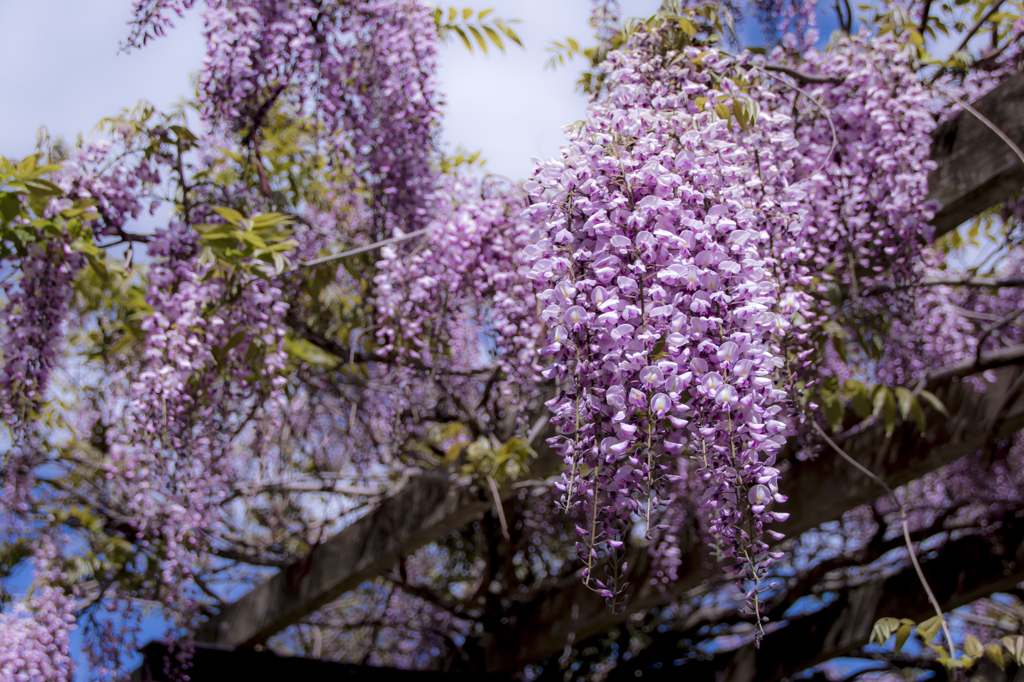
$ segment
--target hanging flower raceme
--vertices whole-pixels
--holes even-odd
[[[464,373],[493,365],[503,378],[501,390],[517,394],[512,400],[533,396],[535,345],[540,333],[531,283],[518,272],[526,259],[523,250],[529,245],[532,228],[518,218],[526,204],[520,190],[505,181],[488,178],[482,181],[467,175],[445,175],[442,189],[434,194],[434,217],[429,235],[400,247],[387,247],[378,266],[376,301],[381,327],[377,333],[383,354],[392,354],[410,365]],[[454,377],[450,381],[465,385],[465,389],[478,392],[483,386]]]
[[[370,200],[381,220],[406,225],[424,220],[426,194],[433,190],[434,176],[429,164],[434,134],[439,123],[442,100],[437,88],[437,32],[428,5],[420,0],[365,0],[349,3],[324,3],[314,0],[283,2],[276,0],[207,0],[204,17],[207,54],[199,78],[199,95],[204,117],[215,125],[247,133],[247,143],[259,141],[259,129],[278,104],[299,115],[313,115],[325,142],[346,152],[371,193]],[[137,45],[171,27],[171,18],[191,8],[195,0],[137,0],[130,45]],[[377,224],[378,234],[394,225]]]
[[[58,553],[51,539],[43,537],[34,552],[36,564],[36,584],[27,602],[17,604],[8,612],[0,614],[0,681],[45,680],[56,682],[72,682],[75,678],[75,663],[71,653],[71,634],[75,628],[75,599],[56,583],[68,578],[57,569]]]
[[[793,353],[789,370],[804,381],[814,381],[820,356],[815,346],[832,340],[821,335],[827,321],[844,318],[856,325],[877,316],[913,318],[915,313],[906,298],[892,293],[863,298],[866,291],[909,284],[921,276],[915,266],[930,235],[933,207],[927,200],[927,178],[935,163],[929,160],[934,119],[927,113],[931,96],[913,73],[907,49],[891,37],[873,39],[860,35],[841,39],[831,52],[808,51],[789,65],[824,82],[798,84],[777,75],[778,97],[796,114],[795,146],[786,154],[789,180],[798,190],[794,204],[780,204],[781,210],[796,204],[806,216],[803,220],[778,221],[771,239],[782,291],[780,311],[799,326],[791,330],[785,344]],[[785,51],[778,47],[770,59],[786,64]]]
[[[801,248],[814,247],[804,255],[815,275],[835,266],[845,267],[843,285],[854,289],[887,280],[906,281],[913,278],[914,260],[930,231],[928,224],[934,208],[927,201],[927,175],[936,165],[929,159],[934,121],[927,110],[932,97],[910,68],[908,50],[892,39],[873,39],[860,35],[843,39],[833,53],[807,52],[800,70],[816,76],[836,79],[836,83],[822,83],[798,89],[780,87],[783,96],[799,110],[800,123],[795,132],[799,145],[793,155],[796,178],[806,177],[807,205],[814,212],[809,221],[816,231],[802,235]],[[782,61],[781,49],[772,55]]]
[[[63,344],[63,325],[73,293],[72,282],[84,259],[62,239],[47,239],[29,245],[27,254],[21,264],[21,277],[16,283],[3,284],[8,303],[0,312],[0,325],[3,331],[3,368],[0,377],[0,401],[3,405],[3,419],[11,426],[26,424],[45,397],[50,375],[59,360]]]
[[[288,103],[294,111],[312,111],[324,128],[325,140],[349,151],[355,168],[371,186],[371,200],[383,215],[403,223],[416,222],[425,214],[424,199],[434,183],[429,163],[432,136],[439,119],[440,103],[435,80],[437,35],[428,7],[417,0],[375,0],[324,7],[322,3],[310,1],[284,3],[273,0],[249,0],[233,3],[209,0],[205,16],[208,51],[199,84],[205,115],[211,121],[254,132],[276,103]]]
[[[115,132],[116,140],[125,144],[123,149],[115,148],[111,140],[89,141],[65,162],[61,171],[54,180],[66,194],[60,201],[75,200],[92,200],[100,219],[94,226],[95,234],[105,236],[116,236],[123,233],[123,229],[128,222],[139,218],[145,208],[143,197],[147,190],[160,183],[161,177],[147,156],[138,152],[130,137],[131,130],[123,128]],[[149,205],[151,212],[160,204],[154,200]]]
[[[178,223],[158,232],[148,246],[148,255],[155,260],[149,271],[146,301],[152,310],[141,324],[142,337],[136,361],[121,370],[117,378],[127,389],[122,398],[113,390],[105,429],[111,457],[107,466],[109,493],[145,548],[154,542],[160,546],[164,601],[186,620],[191,615],[188,591],[193,577],[203,566],[202,554],[207,547],[207,534],[220,518],[220,508],[243,464],[235,455],[236,438],[250,420],[260,423],[276,419],[276,399],[283,381],[279,374],[284,367],[282,318],[288,307],[280,298],[280,292],[263,280],[247,283],[227,297],[224,280],[211,275],[211,266],[200,263],[195,235]]]
[[[573,132],[561,158],[540,166],[529,186],[534,205],[527,211],[540,236],[530,250],[535,260],[530,274],[541,290],[542,319],[552,331],[546,375],[563,389],[550,405],[561,434],[554,443],[566,461],[564,505],[583,504],[589,522],[578,530],[580,555],[591,569],[602,550],[622,545],[630,519],[649,519],[677,478],[665,475],[665,459],[689,454],[696,460],[709,532],[720,542],[720,553],[755,582],[771,562],[761,535],[763,524],[783,516],[766,509],[778,498],[775,456],[784,441],[776,416],[783,396],[772,381],[780,362],[772,335],[786,324],[776,313],[779,285],[773,280],[768,237],[773,219],[761,206],[764,194],[789,197],[780,156],[795,145],[785,115],[764,106],[773,96],[747,81],[744,70],[716,51],[695,46],[659,55],[663,35],[655,32],[634,38],[628,49],[613,53],[604,67],[608,74],[606,96],[589,107],[587,120]],[[611,598],[618,588],[597,581],[598,588]]]

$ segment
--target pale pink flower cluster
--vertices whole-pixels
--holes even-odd
[[[18,602],[8,613],[0,613],[0,682],[72,682],[75,678],[75,664],[71,650],[70,636],[75,627],[75,599],[56,584],[67,577],[57,567],[58,553],[52,541],[45,537],[41,538],[34,557],[36,564],[35,583],[27,602]]]

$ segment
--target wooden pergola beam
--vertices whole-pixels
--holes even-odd
[[[962,110],[957,116],[939,126],[933,135],[932,159],[939,165],[929,176],[929,200],[934,200],[941,206],[932,221],[936,237],[946,234],[974,216],[1024,188],[1024,167],[1015,152],[984,123],[968,112]],[[1024,147],[1024,71],[1015,74],[973,104],[973,108],[1002,131],[1020,147]]]
[[[369,512],[318,546],[302,561],[279,572],[236,601],[226,606],[202,626],[196,636],[198,642],[234,647],[258,644],[396,564],[400,556],[409,556],[418,549],[444,535],[465,526],[495,505],[490,492],[464,482],[457,481],[447,471],[423,471],[409,477]],[[550,435],[546,417],[538,420],[532,440],[540,456],[531,465],[532,475],[546,476],[561,463],[546,445],[546,437]],[[511,490],[503,490],[505,500],[513,494]]]
[[[628,662],[620,664],[609,677],[609,681],[635,679],[635,672],[640,670],[642,679],[662,680],[688,678],[705,680],[727,679],[731,682],[776,682],[824,662],[867,646],[874,622],[883,617],[908,618],[921,622],[935,614],[910,564],[895,574],[840,591],[836,601],[814,613],[794,618],[784,627],[767,634],[758,649],[750,645],[700,661],[693,660],[676,667],[670,663],[686,653],[672,633],[655,636],[655,643]],[[948,541],[934,558],[923,558],[922,569],[944,612],[960,607],[996,592],[1012,589],[1024,580],[1024,521],[1017,511],[1009,511],[983,535],[971,535]]]

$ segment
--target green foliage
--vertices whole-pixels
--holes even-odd
[[[915,625],[914,621],[907,619],[898,619],[890,617],[880,619],[876,622],[872,630],[870,642],[882,645],[894,634],[896,635],[894,653],[899,653],[911,634],[911,628]]]
[[[878,5],[866,4],[857,5],[862,13],[860,19],[864,24],[877,27],[879,35],[892,34],[903,37],[908,47],[914,54],[920,67],[935,67],[940,72],[965,73],[978,65],[978,57],[970,52],[968,37],[989,34],[989,47],[980,55],[983,59],[1002,52],[1015,35],[1011,27],[1022,15],[1012,11],[997,11],[1002,5],[1002,0],[945,0],[926,4],[930,11],[923,25],[902,5],[890,4],[884,6],[885,12]],[[931,55],[928,42],[941,46],[940,51],[948,56]],[[950,40],[961,43],[951,50]]]
[[[1011,636],[1003,637],[1000,641],[1017,665],[1024,666],[1024,636]]]
[[[960,669],[971,669],[983,656],[988,658],[1003,671],[1008,663],[1006,653],[1018,665],[1024,665],[1024,636],[1003,637],[999,642],[991,642],[987,646],[972,635],[966,635],[963,644],[963,656],[953,657],[943,646],[932,643],[942,627],[942,616],[936,615],[918,624],[907,618],[899,619],[888,617],[880,619],[874,624],[869,642],[882,646],[895,634],[894,653],[899,653],[913,631],[921,638],[922,642],[936,653],[938,662],[949,670]]]
[[[553,53],[544,68],[553,68],[557,65],[564,66],[567,62],[571,61],[577,56],[584,58],[587,62],[592,64],[598,48],[594,47],[583,49],[576,40],[570,37],[566,37],[563,41],[552,41],[546,50]]]
[[[918,429],[923,432],[927,427],[926,417],[921,400],[948,419],[949,414],[942,402],[933,394],[925,389],[915,392],[905,387],[890,387],[867,383],[854,379],[847,379],[840,388],[837,377],[832,376],[821,379],[814,395],[833,431],[838,430],[845,424],[847,407],[860,419],[879,418],[884,423],[887,436],[891,436],[897,425],[897,416],[905,422],[912,420]]]
[[[341,359],[308,341],[292,334],[285,341],[285,350],[293,360],[305,363],[326,369],[333,369],[341,363]]]
[[[441,160],[441,172],[446,174],[451,173],[456,169],[463,166],[470,168],[475,166],[479,167],[483,167],[487,160],[483,158],[480,150],[471,153],[458,146],[455,155],[442,155]]]
[[[35,154],[16,162],[0,156],[0,259],[20,258],[26,256],[28,245],[43,239],[70,238],[71,248],[84,254],[90,264],[102,274],[106,275],[99,249],[95,247],[89,223],[99,217],[93,209],[95,202],[78,200],[55,216],[47,217],[46,213],[52,199],[64,197],[63,189],[46,177],[60,169],[58,165],[39,165],[39,155]]]
[[[253,276],[267,278],[266,265],[272,266],[271,274],[279,274],[288,268],[289,262],[285,255],[297,243],[290,238],[292,231],[286,227],[292,223],[291,217],[278,213],[258,214],[247,218],[234,209],[223,207],[213,207],[214,211],[227,222],[216,224],[198,224],[193,227],[199,234],[203,252],[200,257],[201,262],[215,261],[231,269],[241,269]]]
[[[501,52],[505,51],[504,38],[523,48],[521,40],[512,27],[519,20],[503,20],[497,17],[488,22],[484,21],[494,10],[487,9],[476,12],[476,22],[471,21],[474,16],[474,10],[470,8],[460,9],[450,6],[446,11],[439,7],[433,10],[432,14],[440,41],[447,43],[456,35],[471,54],[474,50],[474,41],[486,55],[489,43],[497,47]]]
[[[499,444],[482,437],[465,446],[465,460],[460,473],[465,476],[489,476],[499,483],[512,482],[529,473],[529,462],[537,455],[524,439],[515,436],[505,443]]]

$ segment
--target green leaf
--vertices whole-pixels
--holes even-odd
[[[293,221],[292,217],[279,213],[268,213],[264,214],[258,214],[250,218],[252,224],[254,229],[274,227],[291,224]]]
[[[78,239],[71,242],[71,248],[78,252],[92,256],[99,256],[101,253],[101,249],[96,246],[90,241]]]
[[[230,223],[239,226],[240,226],[246,218],[240,213],[233,209],[225,207],[213,207],[213,210],[219,215]]]
[[[965,640],[964,646],[964,650],[967,655],[973,658],[979,657],[984,653],[984,648],[978,639],[972,635],[968,634]]]
[[[191,142],[197,141],[199,138],[186,127],[181,125],[172,125],[167,128],[175,133],[180,140]]]
[[[924,433],[927,427],[925,415],[920,402],[915,398],[911,406],[911,413],[918,429],[920,432]]]
[[[1024,665],[1024,636],[1007,636],[1000,640],[1010,654],[1017,665]]]
[[[285,271],[289,265],[289,261],[281,254],[276,252],[272,254],[272,259],[275,270],[275,274],[279,274]]]
[[[992,643],[985,647],[985,655],[996,665],[1002,670],[1006,670],[1007,662],[1003,652],[1003,648],[996,643]]]
[[[475,27],[471,25],[467,27],[469,31],[473,36],[484,53],[487,54],[488,52],[487,41],[481,32]]]
[[[847,379],[842,386],[842,393],[843,397],[850,399],[866,391],[866,387],[861,381],[854,379]]]
[[[18,196],[14,193],[4,193],[0,199],[0,215],[5,223],[13,220],[21,214],[22,208],[21,202]]]
[[[486,9],[478,12],[477,16],[478,20],[483,20],[483,19],[494,11],[493,9]]]
[[[895,395],[898,402],[901,417],[906,420],[910,414],[911,408],[915,400],[913,393],[908,389],[904,387],[895,387]]]
[[[23,177],[32,175],[37,163],[37,159],[36,155],[30,155],[20,161],[15,172],[19,176]]]
[[[915,629],[917,633],[921,636],[925,643],[930,643],[933,638],[935,637],[942,625],[942,619],[940,616],[936,615],[918,625]]]
[[[340,364],[340,359],[336,356],[301,338],[290,338],[285,340],[285,349],[289,356],[300,361],[330,369],[334,368]]]
[[[896,636],[894,649],[894,653],[899,653],[911,634],[913,623],[914,622],[907,619],[902,619],[899,627],[896,631]]]
[[[748,126],[748,118],[744,100],[734,99],[732,110],[735,117],[740,126],[740,129],[745,131]]]
[[[235,236],[240,240],[248,243],[254,247],[260,249],[267,249],[268,247],[264,240],[257,235],[251,232],[240,231],[236,231]]]
[[[826,419],[833,430],[834,431],[841,427],[843,422],[844,412],[842,403],[837,395],[832,393],[822,395],[822,405]]]
[[[678,19],[678,23],[681,30],[689,36],[695,35],[698,31],[696,26],[686,17],[680,16]]]
[[[873,626],[870,639],[870,643],[876,643],[883,646],[889,638],[901,625],[900,621],[895,618],[890,617],[886,617],[878,620]]]
[[[473,47],[465,31],[459,25],[453,25],[452,28],[460,38],[463,42],[468,51],[473,52]]]
[[[22,185],[32,197],[48,197],[59,196],[64,193],[60,187],[51,181],[38,178],[25,180],[19,183],[11,183],[15,186]]]
[[[872,402],[873,406],[872,411],[873,416],[878,416],[881,414],[884,407],[888,392],[887,388],[883,386],[876,386],[874,392]]]
[[[481,27],[482,29],[496,46],[503,52],[505,51],[504,45],[502,40],[500,36],[492,27],[485,25]]]
[[[106,283],[109,277],[109,272],[107,267],[103,260],[92,255],[86,254],[85,257],[86,261],[99,278],[101,282]]]
[[[503,34],[519,46],[523,48],[523,44],[514,30],[503,22],[496,21],[495,24]]]
[[[728,107],[724,103],[720,103],[716,105],[714,110],[719,117],[724,120],[729,121],[731,116],[731,113]]]
[[[926,390],[921,390],[919,393],[920,398],[924,399],[931,407],[946,418],[950,418],[950,414],[940,399],[932,393]]]

